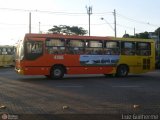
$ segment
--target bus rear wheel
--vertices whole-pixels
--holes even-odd
[[[116,74],[117,77],[126,77],[128,74],[129,70],[127,65],[122,65],[118,66]]]
[[[52,79],[59,79],[63,78],[64,74],[64,68],[60,66],[56,66],[52,68],[50,75]]]

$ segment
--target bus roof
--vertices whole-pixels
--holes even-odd
[[[0,45],[0,48],[10,48],[14,47],[14,45]]]
[[[154,42],[154,40],[152,39],[146,39],[132,38],[119,38],[111,37],[105,36],[107,37],[97,36],[86,36],[72,35],[55,34],[42,34],[30,33],[32,34],[27,34],[26,33],[25,38],[31,38],[29,39],[34,38],[32,39],[37,38],[58,38],[71,39],[75,39],[90,40],[118,40],[122,41],[120,40],[124,41],[122,40],[129,41],[142,41],[147,42],[151,41],[149,42]]]
[[[28,38],[58,38],[73,39],[79,39],[92,40],[90,39],[95,40],[112,40],[112,38],[111,37],[107,37],[93,36],[84,36],[74,35],[70,35],[56,34],[26,34],[25,37]]]

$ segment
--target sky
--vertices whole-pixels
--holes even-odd
[[[23,39],[25,34],[29,32],[29,14],[31,11],[31,33],[40,33],[38,32],[46,33],[55,25],[65,25],[82,27],[86,30],[90,29],[89,28],[89,16],[87,13],[88,6],[92,7],[92,12],[90,21],[91,25],[91,29],[90,30],[91,36],[114,36],[114,17],[113,13],[114,9],[116,10],[117,36],[122,37],[125,33],[132,35],[134,34],[134,27],[136,33],[146,32],[154,32],[160,25],[160,0],[0,0],[0,45],[14,45],[18,41]],[[104,18],[103,20],[100,18]]]

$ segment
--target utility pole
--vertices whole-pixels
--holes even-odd
[[[115,29],[114,27],[115,33],[115,39],[117,37],[117,33],[116,22],[116,11],[115,8],[113,13],[114,15],[114,21]]]
[[[160,56],[160,33],[158,29],[158,60]]]
[[[31,33],[31,11],[29,14],[29,33]]]
[[[89,37],[90,35],[90,17],[92,13],[92,7],[91,6],[87,7],[86,5],[87,13],[89,16]]]
[[[134,28],[134,38],[135,36],[135,26]]]
[[[40,25],[41,23],[39,21],[39,33],[41,33],[40,29]]]

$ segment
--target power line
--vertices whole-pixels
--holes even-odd
[[[84,15],[87,13],[75,12],[60,12],[46,11],[39,10],[35,9],[37,10],[22,9],[8,8],[0,8],[0,10],[4,10],[13,11],[26,12],[34,12],[45,13],[50,14],[63,15]],[[93,14],[97,15],[106,14],[110,14],[113,12],[98,12]]]
[[[72,15],[76,16],[80,15],[84,15],[87,13],[75,12],[59,12],[47,11],[39,10],[35,9],[35,10],[24,9],[10,8],[0,8],[0,10],[16,11],[23,12],[34,12],[45,13],[59,15]],[[150,25],[150,26],[159,27],[159,25],[154,24],[144,21],[137,20],[126,16],[118,13],[116,13],[116,16],[123,18],[129,21],[134,22],[141,24]],[[98,13],[94,13],[94,15],[110,14],[114,13],[112,12],[100,12]]]
[[[118,26],[132,30],[136,27],[132,27],[120,24],[117,24],[117,26]],[[142,31],[141,30],[136,28],[136,30]]]
[[[13,26],[28,26],[28,24],[18,24],[4,23],[0,23],[0,25],[4,25]],[[90,24],[94,26],[105,25],[105,23],[103,23],[97,24],[99,23],[95,24],[91,23],[93,24]],[[41,24],[41,26],[45,27],[46,26],[53,26],[53,24]],[[70,24],[72,27],[72,25],[76,25],[85,26],[89,24],[87,24]],[[37,24],[32,24],[33,26],[37,26]],[[108,24],[112,24],[114,23],[110,23]]]
[[[111,24],[112,23],[110,23],[105,19],[102,17],[101,20],[104,20],[110,27],[114,32],[114,29]]]
[[[9,25],[18,26],[24,26],[28,24],[17,24],[5,23],[0,23],[2,25],[7,25],[11,26]]]
[[[117,16],[125,19],[129,21],[141,24],[150,25],[150,26],[159,27],[158,25],[152,24],[148,22],[138,20],[127,17],[118,13],[117,12]]]
[[[79,16],[83,15],[83,16],[87,13],[80,12],[58,12],[54,11],[56,12],[51,11],[35,10],[23,9],[7,8],[0,8],[0,10],[16,11],[21,12],[35,12],[44,13],[57,15],[61,15],[74,16]],[[116,11],[116,16],[119,17],[120,17],[126,20],[136,23],[147,25],[155,27],[159,27],[159,25],[152,24],[148,22],[137,20],[126,16],[118,13]],[[98,12],[100,13],[96,12],[98,13],[94,13],[94,15],[98,15],[98,16],[100,15],[113,14],[113,12]],[[24,25],[28,25],[26,24],[16,24],[4,23],[0,23],[2,25],[18,25],[16,26],[21,25],[19,26]],[[132,29],[135,27],[123,26],[125,25],[116,24],[122,27],[129,28],[127,29]],[[90,24],[93,25],[104,25],[102,24]],[[54,26],[52,25],[40,25],[43,26]],[[75,24],[78,25],[88,25],[86,24]],[[89,15],[89,12],[87,14]],[[89,8],[87,9],[89,10]],[[91,16],[91,13],[90,14]],[[136,29],[137,31],[137,28]]]

